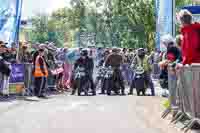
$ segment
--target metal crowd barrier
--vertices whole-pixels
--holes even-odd
[[[34,77],[32,73],[33,68],[33,64],[28,63],[24,64],[25,66],[25,74],[24,72],[25,78],[24,82],[25,84],[25,92],[24,96],[25,95],[31,96],[34,95]],[[49,90],[56,89],[56,77],[54,75],[53,76],[49,70],[49,75],[47,79],[46,87],[47,91]]]
[[[170,97],[169,98],[170,104],[170,108],[166,109],[162,116],[164,118],[171,112],[175,111],[176,112],[171,122],[172,122],[176,123],[184,118],[188,118],[189,122],[181,129],[186,132],[190,129],[195,125],[198,124],[200,125],[200,64],[193,64],[190,66],[184,66],[180,71],[176,73],[177,77],[171,73],[172,69],[170,67],[169,70],[169,77],[168,75]]]
[[[9,94],[22,94],[23,96],[27,95],[25,96],[30,96],[34,95],[34,78],[32,74],[33,66],[33,64],[31,63],[24,63],[19,65],[23,65],[23,70],[20,70],[21,74],[22,72],[24,76],[24,80],[22,82],[18,83],[19,82],[13,83],[9,83]],[[55,81],[55,76],[54,76],[50,74],[47,80],[47,88],[50,88],[55,87],[56,82]],[[2,85],[2,78],[0,78],[0,85]],[[2,91],[2,86],[0,90]]]
[[[162,115],[162,118],[164,118],[171,112],[173,112],[173,116],[174,115],[178,112],[179,108],[178,99],[177,95],[178,97],[177,82],[177,75],[174,68],[171,66],[169,66],[168,69],[168,80],[169,96],[169,101],[170,105],[169,106]]]
[[[33,86],[34,82],[34,78],[32,74],[33,66],[33,64],[31,63],[25,63],[24,66],[25,69],[24,74],[24,78],[25,76],[24,81],[25,87],[24,94],[22,95],[26,95],[30,96],[34,95],[34,84]]]
[[[153,78],[158,79],[160,74],[160,69],[158,63],[154,63],[152,68],[152,72]]]

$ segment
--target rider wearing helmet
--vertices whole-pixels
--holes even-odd
[[[132,63],[132,65],[131,65],[134,70],[138,67],[140,66],[143,67],[143,68],[145,72],[145,80],[146,84],[150,86],[151,90],[152,96],[155,96],[154,86],[150,75],[152,74],[150,74],[151,70],[151,65],[150,67],[148,56],[147,57],[146,52],[144,48],[139,48],[137,51],[136,57],[134,59]],[[134,89],[133,85],[135,83],[132,83],[132,85],[131,85],[129,94],[132,95],[133,93],[133,87]]]
[[[82,49],[80,55],[82,56],[75,62],[74,66],[74,70],[76,70],[77,67],[81,67],[85,68],[87,76],[87,78],[90,82],[91,84],[91,88],[93,92],[93,95],[96,95],[96,93],[93,80],[93,74],[94,64],[93,59],[88,56],[88,50],[86,49]],[[76,89],[73,89],[72,95],[75,94]]]
[[[112,52],[107,58],[105,62],[105,66],[107,67],[111,66],[113,68],[114,72],[116,75],[114,79],[114,81],[118,82],[120,86],[122,95],[125,95],[125,90],[122,74],[120,68],[121,64],[122,66],[123,61],[123,57],[120,53],[120,49],[116,48],[114,48],[113,47]]]
[[[99,62],[98,64],[98,68],[100,66],[103,66],[104,63],[110,53],[109,50],[105,50],[102,57]]]
[[[104,70],[102,69],[105,62],[105,61],[110,53],[109,50],[105,50],[102,57],[101,58],[97,66],[98,67],[100,68],[99,71],[100,76],[99,74],[96,78],[95,85],[96,88],[97,86],[102,79],[103,79],[102,76],[102,72],[104,72]],[[101,93],[99,94],[105,94],[105,90],[102,85],[101,89]]]

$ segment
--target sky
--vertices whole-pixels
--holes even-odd
[[[22,19],[26,19],[34,15],[34,14],[41,13],[50,13],[55,10],[59,8],[61,8],[69,5],[70,0],[23,0],[22,15]]]

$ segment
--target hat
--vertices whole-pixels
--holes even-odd
[[[46,48],[46,44],[40,44],[39,47],[39,49],[45,49]]]
[[[119,52],[120,49],[116,47],[113,47],[112,52]]]
[[[0,47],[2,47],[6,45],[4,43],[0,43]]]
[[[40,48],[39,47],[39,52],[44,52],[44,49]]]
[[[0,47],[7,48],[5,43],[1,44],[0,43]]]

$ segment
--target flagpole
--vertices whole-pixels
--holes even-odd
[[[21,20],[22,8],[23,0],[17,0],[17,6],[16,4],[17,8],[16,6],[17,10],[17,14],[18,14],[16,19],[17,19],[16,34],[16,40],[17,50],[16,57],[16,61],[19,62],[19,55],[20,49],[19,36],[20,30]]]
[[[172,24],[172,34],[175,38],[176,34],[176,22],[175,24],[176,18],[176,6],[175,2],[176,4],[175,0],[172,0],[172,17],[173,15]]]

